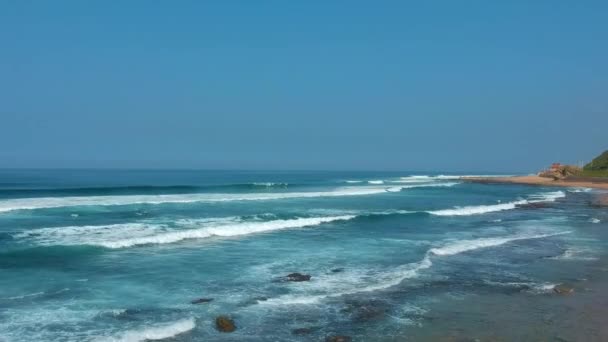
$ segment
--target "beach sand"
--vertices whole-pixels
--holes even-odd
[[[554,180],[550,178],[535,176],[514,176],[512,177],[462,177],[460,180],[478,183],[499,183],[520,184],[544,186],[582,187],[608,190],[608,180],[595,180],[588,178],[578,178],[570,180]],[[608,200],[605,196],[603,200]]]

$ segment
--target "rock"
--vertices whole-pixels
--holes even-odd
[[[339,311],[349,315],[352,321],[357,322],[363,322],[375,320],[379,320],[385,317],[388,311],[388,307],[384,302],[376,300],[366,301],[348,301],[346,306]]]
[[[312,333],[313,331],[313,329],[308,327],[303,327],[305,328],[297,328],[292,330],[292,334],[295,335],[307,335]]]
[[[530,202],[532,203],[521,204],[517,206],[518,208],[525,209],[539,209],[546,208],[550,207],[550,205],[546,203],[538,202]]]
[[[311,278],[311,276],[306,274],[296,273],[292,273],[288,275],[287,275],[285,279],[288,281],[294,282],[298,282],[309,281]]]
[[[234,321],[230,318],[226,316],[218,316],[216,319],[216,328],[221,332],[232,332],[236,330],[236,327]]]
[[[348,342],[352,341],[352,338],[348,336],[340,335],[331,335],[333,336],[329,336],[324,340],[327,342]]]
[[[191,304],[198,304],[207,303],[213,301],[213,298],[198,298],[200,299],[196,299],[192,301],[191,300]]]
[[[570,286],[565,284],[558,284],[560,285],[556,285],[553,289],[554,292],[561,295],[567,295],[573,293],[574,291],[573,287]]]

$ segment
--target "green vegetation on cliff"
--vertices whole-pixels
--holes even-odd
[[[590,177],[608,177],[608,150],[602,153],[602,154],[595,158],[589,163],[583,167],[582,175]]]

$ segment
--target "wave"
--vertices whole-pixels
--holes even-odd
[[[536,294],[551,293],[558,284],[554,283],[549,283],[545,282],[541,283],[529,282],[498,282],[486,280],[484,283],[491,286],[510,287],[518,288],[522,290],[527,290],[527,292],[536,293]]]
[[[382,180],[369,180],[368,183],[371,184],[377,185],[380,184],[384,184],[384,181]]]
[[[450,209],[445,209],[428,211],[426,212],[432,215],[443,216],[464,216],[477,215],[487,213],[514,209],[519,206],[531,203],[549,202],[553,202],[560,198],[565,197],[565,193],[562,191],[557,191],[553,192],[548,192],[530,195],[529,198],[511,202],[491,205],[486,205],[470,206],[458,207]]]
[[[511,242],[521,240],[537,239],[571,233],[568,231],[555,233],[532,235],[512,236],[506,237],[481,238],[469,240],[462,240],[449,243],[441,247],[433,248],[429,250],[429,253],[439,256],[448,256],[458,254],[469,251],[484,248],[499,246]]]
[[[595,218],[591,218],[589,221],[592,223],[599,223],[602,221],[599,219]]]
[[[35,297],[45,295],[54,295],[69,291],[70,291],[70,288],[64,288],[62,289],[48,293],[43,291],[34,293],[17,296],[8,297],[4,298],[0,298],[0,299],[11,300],[16,300],[23,299],[31,297]]]
[[[560,198],[562,198],[566,196],[566,194],[562,191],[556,191],[552,192],[546,192],[537,194],[529,195],[530,199],[528,201],[529,203],[548,202],[553,202]]]
[[[394,182],[402,183],[419,182],[429,182],[445,180],[458,180],[462,178],[471,177],[481,177],[485,178],[496,177],[509,177],[513,175],[466,175],[415,175],[404,177],[400,177],[399,180],[395,180]]]
[[[196,325],[194,318],[190,318],[155,327],[148,327],[138,330],[132,330],[122,333],[119,337],[101,338],[97,339],[97,341],[127,342],[138,342],[152,340],[158,340],[171,338],[194,329]]]
[[[589,192],[593,190],[591,188],[587,188],[581,187],[583,188],[575,188],[567,190],[569,192],[576,193],[585,192]]]
[[[456,241],[447,243],[440,247],[435,247],[428,250],[420,261],[397,267],[393,271],[376,274],[372,276],[368,275],[359,277],[364,280],[371,278],[377,280],[372,284],[351,283],[349,289],[328,289],[327,293],[310,295],[285,295],[275,298],[273,298],[257,303],[263,305],[291,305],[295,304],[306,305],[311,305],[316,304],[323,300],[357,293],[370,292],[388,289],[400,284],[405,280],[417,277],[421,271],[431,268],[433,264],[432,257],[445,257],[480,249],[494,247],[506,244],[513,241],[545,238],[570,233],[570,231],[563,231],[554,233],[531,235],[517,235],[504,237],[484,238]]]
[[[266,182],[255,182],[251,184],[251,185],[255,187],[272,188],[276,188],[274,187],[281,188],[285,188],[289,186],[289,184],[288,183],[284,183]]]
[[[168,244],[190,239],[201,239],[215,236],[226,237],[246,235],[285,229],[300,228],[319,225],[326,223],[354,219],[356,215],[343,215],[340,216],[301,218],[282,220],[243,222],[238,218],[191,220],[178,221],[176,224],[181,228],[177,230],[164,224],[143,223],[120,224],[101,226],[82,226],[45,228],[19,233],[13,237],[28,239],[35,243],[43,245],[91,245],[114,249],[153,244]]]
[[[465,216],[482,214],[492,212],[515,209],[518,205],[522,205],[528,203],[526,200],[521,200],[507,203],[491,205],[467,206],[463,207],[459,207],[452,209],[446,209],[431,211],[426,212],[433,215],[442,216]]]
[[[287,192],[265,193],[210,193],[163,195],[135,195],[113,196],[90,196],[56,197],[26,198],[5,200],[0,202],[0,212],[5,212],[17,210],[29,210],[64,207],[81,206],[93,206],[98,205],[103,206],[147,204],[213,202],[248,201],[323,197],[355,196],[377,194],[386,192],[384,188],[342,188],[331,191],[315,192]]]
[[[593,256],[593,252],[587,249],[567,248],[563,253],[557,256],[551,257],[548,259],[559,260],[584,260],[589,261],[596,260],[599,258]]]
[[[30,297],[34,297],[38,296],[43,295],[46,293],[44,292],[37,292],[35,293],[28,294],[17,296],[15,296],[3,298],[1,299],[9,300],[13,300],[22,299]]]
[[[439,183],[437,184],[428,184],[412,185],[388,188],[384,187],[345,187],[327,191],[309,192],[283,192],[249,193],[207,193],[160,195],[135,195],[113,196],[85,196],[29,198],[11,199],[0,201],[0,213],[19,210],[30,210],[82,206],[112,206],[146,204],[189,203],[204,202],[258,201],[269,200],[327,197],[360,196],[378,194],[412,188],[423,187],[449,187],[460,183]]]

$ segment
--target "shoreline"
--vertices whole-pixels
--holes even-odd
[[[461,177],[460,180],[467,182],[483,184],[513,184],[537,186],[551,186],[562,187],[589,188],[603,190],[608,190],[608,179],[603,179],[598,182],[591,179],[583,179],[579,178],[568,180],[555,180],[533,175],[535,176],[521,176],[499,177]],[[593,205],[608,207],[608,192],[597,194],[596,198],[593,202]]]
[[[461,177],[460,180],[473,183],[492,184],[500,183],[507,184],[517,184],[528,185],[547,186],[578,187],[583,187],[588,188],[608,190],[608,180],[595,181],[592,179],[581,179],[579,178],[571,180],[555,180],[548,178],[537,176],[521,176],[499,177]]]

